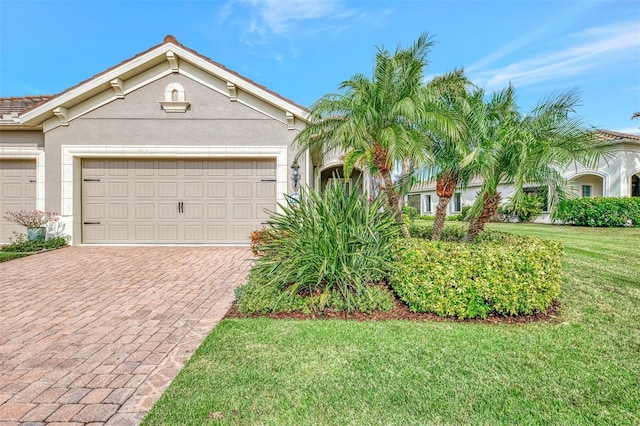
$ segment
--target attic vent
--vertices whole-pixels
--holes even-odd
[[[184,113],[189,108],[190,103],[186,101],[186,96],[184,88],[181,84],[174,82],[166,86],[164,94],[164,101],[159,101],[163,109],[168,113],[174,113],[179,112]]]

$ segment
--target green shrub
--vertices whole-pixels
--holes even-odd
[[[418,218],[419,214],[418,210],[414,207],[409,206],[405,204],[402,208],[402,213],[404,218],[405,216],[408,220],[408,223],[412,223]]]
[[[342,304],[350,311],[357,308],[356,296],[369,293],[366,287],[380,282],[385,278],[393,260],[393,241],[399,234],[399,228],[393,217],[382,211],[383,201],[375,198],[372,202],[355,191],[348,193],[343,185],[329,185],[323,193],[310,189],[302,191],[299,201],[287,200],[287,204],[281,206],[283,213],[273,213],[268,226],[270,238],[260,244],[261,257],[256,260],[249,277],[248,286],[264,287],[250,289],[257,292],[280,291],[302,296],[313,296],[321,294],[324,299],[332,298],[332,308]],[[239,293],[239,308],[247,305],[243,299],[246,293],[246,289]],[[343,302],[337,301],[339,295]]]
[[[398,259],[390,276],[390,283],[399,298],[406,303],[412,312],[428,312],[443,316],[463,318],[485,318],[489,315],[519,315],[545,311],[558,295],[560,289],[562,248],[560,243],[529,237],[509,235],[494,232],[485,234],[477,244],[426,241],[419,239],[412,239],[398,243]]]
[[[462,241],[467,232],[465,227],[457,226],[445,226],[442,231],[441,236],[441,241]],[[409,227],[409,232],[411,237],[430,240],[433,230],[433,226],[431,225],[414,224]]]
[[[629,226],[640,227],[640,198],[588,197],[576,198],[561,202],[558,211],[554,214],[554,219],[559,220],[567,224],[580,226],[601,227],[620,227]]]
[[[528,193],[523,196],[521,203],[516,204],[512,201],[504,205],[499,207],[497,213],[503,215],[502,221],[508,221],[513,218],[517,218],[520,222],[529,222],[535,220],[536,217],[543,213],[545,203],[544,196],[536,193]]]
[[[13,243],[3,246],[0,251],[7,252],[25,253],[41,251],[42,250],[59,248],[67,245],[68,241],[67,237],[59,237],[51,238],[45,241],[39,240],[27,240],[26,237],[18,237]]]
[[[421,220],[426,220],[431,221],[435,220],[435,215],[429,214],[423,214],[425,215],[420,215],[418,218]]]

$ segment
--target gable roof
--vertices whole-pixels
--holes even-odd
[[[111,88],[115,89],[114,100],[119,92],[124,95],[140,86],[128,87],[124,83],[130,78],[163,63],[168,63],[167,74],[174,72],[181,73],[180,62],[185,61],[226,82],[231,87],[239,89],[269,104],[290,114],[306,123],[308,114],[306,108],[253,81],[181,44],[172,35],[167,35],[163,42],[79,83],[54,96],[41,96],[41,102],[28,105],[20,114],[20,122],[27,125],[39,125],[48,119],[62,113],[66,114],[67,109]]]

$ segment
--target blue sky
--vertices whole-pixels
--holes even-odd
[[[376,47],[381,45],[393,51],[398,45],[409,46],[423,32],[429,32],[437,42],[429,56],[428,77],[462,66],[474,82],[489,91],[503,88],[510,82],[517,88],[519,102],[525,112],[550,94],[576,87],[582,91],[582,103],[577,113],[593,126],[640,135],[640,120],[630,120],[632,113],[640,110],[640,2],[636,0],[524,1],[341,1],[337,0],[119,1],[20,1],[0,0],[0,97],[57,93],[161,42],[166,34],[173,34],[181,43],[304,106],[309,106],[323,94],[336,91],[339,83],[357,73],[370,74]]]

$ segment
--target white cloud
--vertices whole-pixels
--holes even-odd
[[[628,128],[617,129],[613,130],[613,131],[621,133],[631,134],[636,135],[640,135],[640,127],[626,127]]]
[[[575,78],[596,72],[603,69],[633,65],[637,66],[640,62],[640,24],[635,21],[606,26],[590,28],[578,33],[571,34],[556,42],[563,44],[563,48],[516,62],[499,68],[480,70],[471,74],[475,82],[489,90],[504,87],[510,82],[519,87],[570,77]],[[502,50],[509,51],[511,44],[495,53],[500,56]]]
[[[251,12],[255,19],[254,24],[250,29],[251,32],[263,32],[267,30],[272,33],[278,35],[282,35],[288,32],[294,26],[301,21],[305,21],[322,18],[344,13],[338,1],[332,0],[317,1],[311,0],[237,0],[238,3],[250,7]]]

